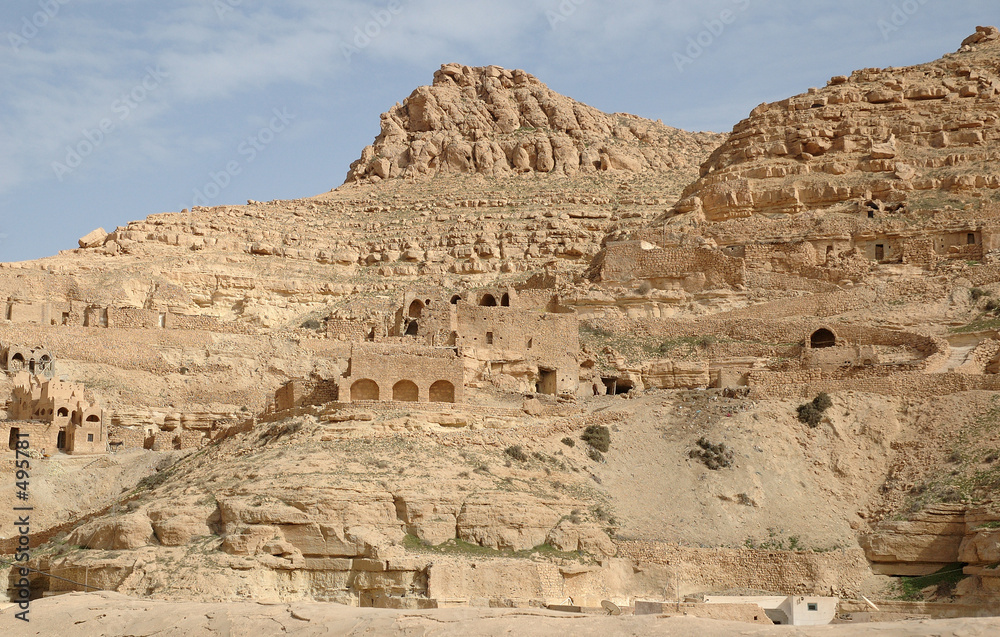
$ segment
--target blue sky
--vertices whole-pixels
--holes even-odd
[[[451,62],[527,69],[555,90],[606,111],[629,112],[689,130],[727,131],[761,102],[783,99],[857,68],[899,66],[930,61],[952,51],[980,24],[1000,24],[996,2],[928,0],[622,0],[613,3],[594,0],[377,0],[370,2],[350,0],[173,0],[6,0],[0,7],[0,262],[33,259],[76,246],[76,239],[100,225],[110,231],[134,219],[202,204],[218,205],[311,196],[341,185],[349,165],[379,131],[379,114],[431,79],[439,64]]]

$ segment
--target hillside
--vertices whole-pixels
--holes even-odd
[[[527,72],[450,65],[382,117],[382,131],[336,190],[311,198],[165,213],[81,240],[81,247],[34,263],[0,264],[0,297],[8,299],[0,330],[10,417],[1,423],[57,445],[56,431],[95,435],[118,453],[104,489],[68,506],[58,470],[40,474],[36,496],[66,528],[38,535],[37,568],[131,596],[175,600],[333,601],[352,605],[420,609],[453,605],[525,607],[572,600],[580,606],[722,592],[931,600],[936,615],[981,613],[997,601],[1000,512],[993,502],[1000,479],[1000,203],[993,198],[1000,52],[996,29],[982,27],[955,54],[909,69],[861,70],[801,96],[757,108],[727,136],[681,131],[632,116],[604,114],[553,92]],[[77,590],[76,584],[41,575],[32,578],[36,594]],[[61,450],[45,466],[70,466]],[[919,579],[940,571],[952,579]]]

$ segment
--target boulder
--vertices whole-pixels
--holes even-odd
[[[102,246],[109,235],[103,228],[97,228],[79,239],[78,242],[80,248],[94,248]]]

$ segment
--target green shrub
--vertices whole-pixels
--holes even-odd
[[[610,445],[610,431],[606,426],[596,425],[592,425],[587,427],[581,436],[581,440],[587,443],[594,449],[601,452],[608,452]]]
[[[564,437],[561,441],[563,444],[571,448],[575,446],[575,441],[573,438],[569,437]]]
[[[990,294],[987,291],[977,287],[970,288],[970,295],[973,302],[976,302],[980,299]]]
[[[527,462],[529,458],[525,453],[520,445],[513,445],[506,448],[504,453],[511,458],[519,462]]]
[[[301,328],[308,329],[317,330],[321,328],[321,324],[318,320],[314,319],[310,319],[301,324]]]
[[[799,421],[812,427],[816,427],[822,419],[822,413],[832,406],[832,400],[828,394],[824,392],[820,392],[811,402],[797,406],[797,416]]]
[[[797,417],[799,421],[809,426],[814,428],[818,426],[822,418],[822,413],[818,410],[816,408],[814,404],[810,402],[798,406],[797,411]]]
[[[821,392],[813,399],[813,404],[819,412],[824,412],[832,406],[832,400],[826,392]]]
[[[698,449],[692,449],[689,453],[689,457],[693,459],[699,459],[711,470],[717,470],[732,466],[735,458],[734,452],[724,443],[713,444],[706,437],[702,437],[697,441]]]

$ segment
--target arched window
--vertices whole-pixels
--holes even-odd
[[[501,306],[508,307],[510,306],[510,299],[509,294],[506,293],[502,295],[500,303]]]
[[[484,294],[481,298],[479,305],[487,307],[494,307],[498,305],[494,296],[490,294]]]
[[[414,300],[410,305],[408,311],[408,316],[411,318],[420,318],[424,307],[424,303],[419,300]]]
[[[379,400],[379,387],[374,381],[367,379],[361,379],[353,383],[351,387],[351,401],[374,400]]]
[[[60,407],[57,412],[59,417],[68,417],[69,415],[68,409],[65,407]]]
[[[393,390],[392,400],[402,402],[418,402],[418,387],[414,382],[407,380],[401,380],[393,386]]]
[[[826,328],[822,328],[815,331],[810,338],[810,346],[815,349],[822,348],[832,347],[836,345],[836,338],[832,331]]]
[[[461,299],[461,296],[456,294],[451,299],[451,304],[454,305],[458,303]]]
[[[86,422],[91,423],[98,423],[100,422],[100,418],[98,415],[92,414],[86,418]]]
[[[429,398],[431,402],[455,403],[455,386],[449,381],[440,380],[432,384],[429,391]]]
[[[21,353],[16,353],[11,359],[8,365],[8,370],[14,372],[19,371],[24,368],[24,359]]]

